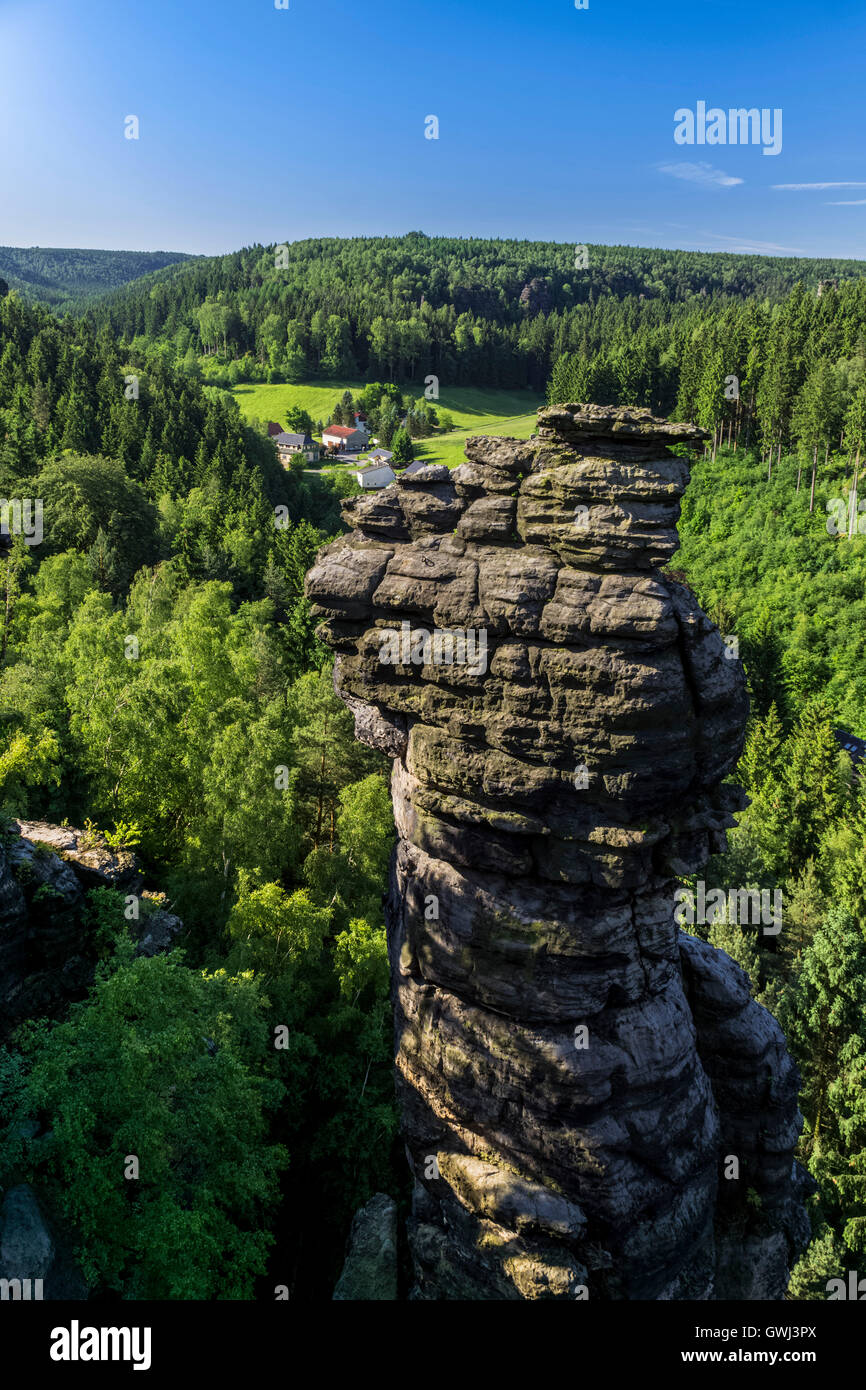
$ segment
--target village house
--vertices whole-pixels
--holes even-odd
[[[322,436],[323,444],[331,451],[357,451],[363,449],[369,440],[365,431],[342,425],[331,425],[324,430]]]
[[[283,432],[273,438],[280,461],[284,467],[288,465],[293,457],[299,454],[303,454],[307,462],[312,463],[318,462],[320,457],[320,447],[309,434]]]
[[[371,463],[375,463],[381,465],[386,464],[390,464],[393,458],[393,453],[387,449],[381,448],[377,448],[369,453],[368,458]]]
[[[352,475],[364,490],[377,490],[387,486],[395,481],[396,476],[393,470],[388,464],[383,465],[375,465],[353,470]]]

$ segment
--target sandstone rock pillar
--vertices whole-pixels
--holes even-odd
[[[308,592],[336,658],[335,688],[355,714],[357,736],[391,756],[397,839],[386,904],[395,1016],[395,1058],[407,1152],[416,1184],[410,1236],[420,1299],[690,1299],[782,1297],[791,1260],[809,1233],[792,1152],[798,1132],[797,1074],[775,1020],[751,999],[744,975],[727,956],[680,930],[674,917],[677,882],[722,847],[741,797],[725,780],[737,765],[747,710],[743,672],[687,588],[663,571],[677,545],[676,522],[689,468],[672,446],[697,443],[703,432],[631,409],[569,405],[542,410],[532,440],[471,438],[461,468],[427,467],[343,508],[352,533],[323,549],[308,577]]]

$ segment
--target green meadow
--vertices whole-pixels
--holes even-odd
[[[441,462],[453,468],[463,461],[465,440],[471,435],[490,434],[527,438],[536,430],[536,410],[546,403],[543,397],[527,390],[503,390],[456,387],[441,392],[436,408],[451,414],[456,428],[446,434],[415,441],[416,456],[428,462]],[[244,418],[276,421],[285,427],[285,414],[290,407],[297,406],[306,409],[314,420],[326,418],[345,390],[360,391],[364,383],[357,381],[331,383],[262,385],[246,383],[233,389]],[[421,388],[403,386],[404,394],[415,400],[421,393]]]

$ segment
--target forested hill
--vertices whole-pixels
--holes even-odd
[[[565,351],[576,351],[621,317],[630,335],[637,324],[651,328],[695,307],[746,299],[779,301],[799,282],[813,291],[822,283],[863,277],[866,262],[780,258],[713,253],[468,238],[434,238],[414,232],[399,238],[314,239],[279,248],[256,245],[223,257],[197,258],[106,296],[93,310],[95,321],[128,341],[139,336],[169,340],[178,358],[210,352],[245,364],[249,375],[266,368],[287,380],[365,376],[407,380],[432,371],[450,383],[543,389],[555,361]]]
[[[187,581],[228,581],[239,599],[266,593],[265,575],[278,549],[288,543],[289,532],[274,530],[274,506],[285,506],[292,521],[304,519],[331,532],[339,528],[338,501],[323,481],[281,468],[268,441],[245,425],[232,398],[169,368],[158,353],[120,345],[106,331],[96,335],[88,322],[71,317],[60,320],[43,306],[27,305],[13,294],[0,299],[0,496],[48,498],[45,539],[38,558],[78,546],[99,573],[101,587],[115,598],[124,593],[137,569],[171,557]]]
[[[169,252],[138,252],[83,249],[30,247],[0,247],[0,278],[27,298],[44,302],[60,310],[91,301],[93,297],[126,284],[150,273],[189,259],[185,253]]]
[[[321,545],[339,529],[338,480],[280,467],[268,438],[244,424],[234,400],[167,365],[158,349],[131,348],[79,318],[58,316],[11,293],[0,299],[0,496],[23,501],[39,532],[15,527],[0,557],[0,895],[36,904],[21,928],[40,940],[14,979],[6,935],[0,996],[0,1192],[28,1183],[73,1243],[90,1287],[131,1298],[248,1298],[281,1280],[331,1297],[353,1211],[377,1191],[397,1191],[387,960],[381,901],[394,832],[382,760],[354,740],[352,717],[337,700],[303,593],[304,576]],[[107,832],[116,845],[135,846],[155,888],[168,894],[186,929],[182,954],[134,959],[127,948],[123,892],[100,888],[87,898],[81,949],[100,956],[100,980],[77,1008],[24,1029],[41,1041],[26,1052],[4,1032],[6,1000],[42,977],[41,959],[65,910],[61,896],[9,868],[21,816]],[[126,1182],[118,1148],[141,1116],[142,1182]],[[41,1143],[37,1122],[45,1113],[54,1139]],[[289,1030],[290,1047],[269,1045],[279,1027]],[[42,1014],[48,1010],[43,992],[26,996]],[[276,1227],[274,1274],[264,1278]]]

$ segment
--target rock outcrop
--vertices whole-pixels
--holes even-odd
[[[110,888],[139,899],[139,915],[127,926],[141,956],[171,949],[182,930],[182,921],[168,910],[163,896],[142,890],[144,876],[136,856],[128,850],[113,851],[97,836],[47,823],[20,821],[0,837],[0,1040],[25,1018],[57,1015],[71,1001],[83,998],[94,977],[97,948],[86,922],[87,892],[94,888]]]
[[[799,1129],[798,1077],[774,1018],[751,999],[745,976],[726,955],[677,929],[676,883],[721,849],[743,797],[724,781],[739,759],[747,707],[742,671],[688,589],[662,570],[677,547],[676,522],[689,468],[670,446],[697,442],[703,432],[635,410],[569,405],[542,410],[532,440],[471,438],[461,468],[428,467],[343,507],[351,533],[323,549],[308,576],[307,591],[336,659],[335,688],[355,715],[357,736],[393,758],[392,792],[398,836],[386,904],[395,1016],[396,1065],[407,1151],[416,1182],[410,1233],[418,1299],[649,1299],[782,1298],[792,1258],[809,1236],[793,1149]]]
[[[75,1263],[65,1242],[52,1231],[33,1189],[26,1183],[9,1188],[0,1207],[0,1281],[7,1281],[8,1291],[3,1297],[28,1301],[48,1300],[52,1301],[85,1300],[90,1294],[81,1270]]]
[[[377,1193],[354,1215],[346,1260],[333,1296],[334,1301],[394,1301],[398,1298],[397,1209],[395,1201],[386,1194]]]

